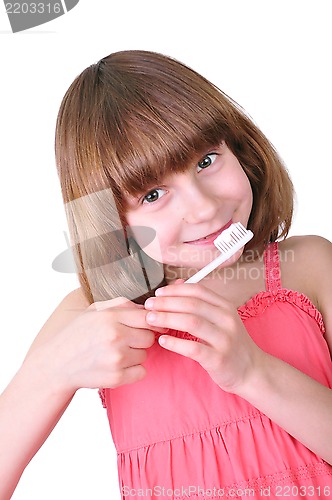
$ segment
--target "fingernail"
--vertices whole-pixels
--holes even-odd
[[[163,288],[160,288],[155,291],[155,295],[158,296],[163,294]]]
[[[146,309],[153,309],[154,302],[154,298],[148,298],[145,302],[144,306],[145,306]]]
[[[149,312],[146,317],[147,322],[149,323],[153,323],[155,322],[157,318],[157,314],[155,313],[153,313]]]
[[[165,345],[167,341],[167,338],[164,336],[160,336],[158,340],[159,344],[161,345]]]

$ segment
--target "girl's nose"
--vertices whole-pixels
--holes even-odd
[[[197,224],[197,223],[211,220],[215,216],[218,209],[218,201],[207,187],[204,188],[194,182],[187,181],[186,185],[183,185],[182,200],[182,216],[185,222],[192,224]]]

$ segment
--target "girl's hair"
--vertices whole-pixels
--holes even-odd
[[[160,183],[166,174],[184,171],[201,157],[209,148],[218,146],[223,140],[238,159],[250,182],[253,193],[253,206],[248,225],[255,235],[246,248],[262,252],[267,243],[288,235],[293,211],[293,187],[287,172],[275,149],[240,106],[205,78],[176,60],[153,52],[133,50],[114,53],[85,69],[74,81],[64,96],[58,115],[55,146],[57,164],[81,286],[90,302],[107,299],[122,295],[132,300],[144,299],[149,288],[153,291],[163,280],[162,265],[149,261],[143,253],[130,252],[125,218],[127,194],[143,194]],[[152,275],[156,276],[155,283],[146,284]],[[142,282],[142,264],[145,278]]]

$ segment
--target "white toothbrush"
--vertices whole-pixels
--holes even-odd
[[[220,234],[213,242],[221,253],[222,254],[208,264],[191,277],[184,283],[197,283],[207,275],[231,257],[249,241],[252,239],[253,235],[252,231],[248,230],[239,222],[238,223],[234,223]]]

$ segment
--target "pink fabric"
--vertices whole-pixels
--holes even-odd
[[[149,350],[146,365],[148,376],[140,382],[113,389],[104,389],[100,391],[107,412],[114,441],[118,454],[119,480],[123,498],[133,499],[144,498],[203,499],[216,500],[221,498],[272,497],[288,496],[306,498],[332,498],[332,468],[245,400],[220,389],[198,363],[163,349],[156,342]],[[249,333],[258,345],[267,352],[284,360],[328,387],[332,387],[332,367],[330,354],[324,336],[324,324],[320,313],[305,295],[281,287],[278,244],[270,244],[265,254],[266,290],[259,293],[237,310]],[[190,338],[189,334],[174,332],[178,336]]]

